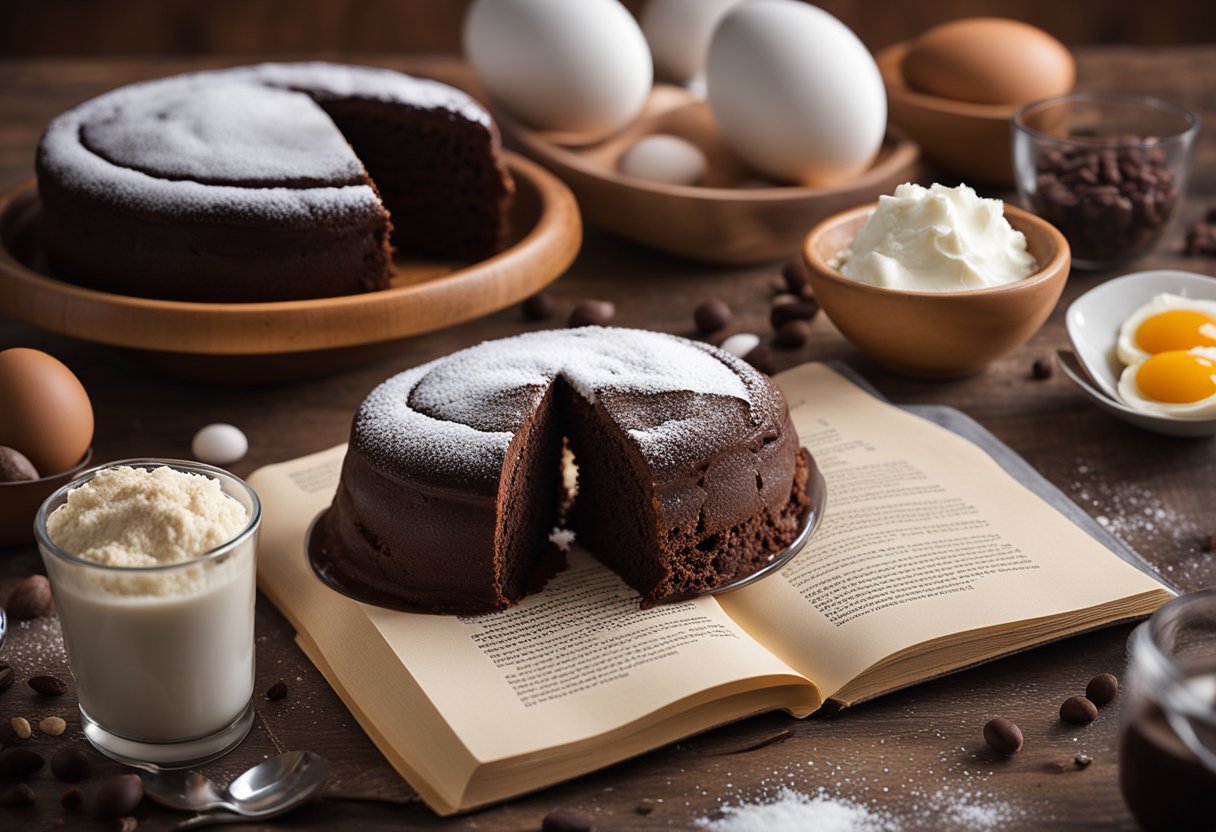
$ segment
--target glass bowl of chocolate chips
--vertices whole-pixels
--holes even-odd
[[[1017,190],[1023,204],[1063,232],[1071,246],[1074,266],[1097,270],[1119,267],[1150,251],[1167,231],[1183,199],[1200,118],[1186,108],[1154,97],[1091,93],[1080,93],[1035,102],[1024,107],[1012,117],[1013,158]]]

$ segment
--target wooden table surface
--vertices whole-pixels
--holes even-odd
[[[292,629],[263,596],[257,614],[257,723],[244,745],[205,771],[223,779],[274,752],[302,748],[325,754],[334,765],[333,793],[367,800],[324,800],[265,827],[289,828],[537,830],[545,813],[562,806],[592,817],[600,830],[684,829],[730,802],[774,794],[783,786],[855,800],[880,810],[908,829],[990,828],[1133,829],[1117,788],[1117,714],[1109,707],[1089,727],[1068,727],[1057,718],[1058,704],[1098,672],[1122,673],[1128,626],[1068,640],[885,697],[832,718],[759,717],[669,747],[563,785],[461,818],[438,819],[392,771],[292,640]],[[976,418],[1109,527],[1184,591],[1216,585],[1216,561],[1207,546],[1215,527],[1216,441],[1162,438],[1115,421],[1087,402],[1058,372],[1045,381],[1031,379],[1032,362],[1067,344],[1062,316],[1070,301],[1111,275],[1074,272],[1054,316],[1032,341],[975,378],[951,383],[918,382],[891,375],[857,353],[821,315],[806,349],[778,353],[779,369],[814,359],[844,359],[895,401],[951,404]],[[528,330],[517,309],[414,340],[388,359],[337,376],[265,389],[195,385],[158,375],[117,351],[45,333],[0,317],[0,348],[27,346],[49,351],[75,370],[92,396],[97,418],[96,460],[143,456],[186,457],[195,430],[217,420],[239,425],[251,440],[248,457],[232,467],[237,475],[345,441],[353,411],[372,386],[392,374],[472,343]],[[689,334],[693,306],[714,295],[735,307],[744,329],[767,333],[768,287],[780,264],[717,270],[677,261],[588,230],[579,260],[552,289],[565,310],[584,296],[614,300],[618,324]],[[48,119],[70,106],[122,83],[195,68],[243,62],[235,59],[156,60],[0,60],[0,187],[30,177],[35,144]],[[1106,48],[1081,50],[1079,88],[1156,93],[1200,111],[1206,123],[1216,125],[1216,46],[1161,49]],[[16,624],[2,655],[17,668],[18,684],[0,695],[0,724],[15,714],[37,719],[54,712],[68,719],[69,731],[61,738],[38,736],[24,744],[47,755],[69,741],[83,742],[73,699],[42,700],[23,681],[42,671],[68,676],[55,619]],[[63,785],[43,771],[30,780],[39,798],[33,809],[0,809],[0,829],[48,829],[77,824],[57,804]],[[1191,221],[1216,202],[1216,134],[1202,133],[1183,220]],[[1012,760],[996,759],[984,749],[981,726],[998,714],[1022,725],[1027,747]],[[1173,267],[1216,275],[1216,261],[1181,255],[1182,223],[1139,268]],[[25,575],[43,570],[33,546],[0,550],[0,600]],[[180,817],[146,804],[137,811],[140,829],[167,829]],[[287,699],[270,703],[260,694],[281,678],[290,687]],[[369,55],[365,62],[404,67],[410,62]],[[1087,768],[1073,765],[1078,752],[1094,758]],[[97,757],[95,773],[119,769]],[[650,815],[634,811],[643,799],[654,803]]]

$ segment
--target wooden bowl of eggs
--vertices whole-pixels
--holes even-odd
[[[615,0],[585,0],[577,4],[524,0],[473,3],[465,24],[465,50],[509,143],[553,170],[574,192],[586,219],[621,237],[692,260],[716,264],[758,263],[794,255],[808,227],[834,212],[871,199],[914,177],[920,152],[914,141],[886,133],[886,103],[881,76],[868,50],[846,26],[823,10],[792,0],[756,0],[746,3],[649,2],[641,29]],[[659,70],[676,83],[653,83],[652,49]]]
[[[921,291],[874,285],[842,275],[839,261],[878,206],[871,204],[849,209],[822,222],[806,236],[803,251],[813,295],[838,329],[861,350],[895,372],[913,377],[933,379],[963,378],[981,372],[990,362],[1018,347],[1034,335],[1052,312],[1063,290],[1070,268],[1070,251],[1064,236],[1047,222],[1028,212],[1005,204],[1003,214],[1013,230],[1025,236],[1025,250],[1033,259],[1033,271],[1023,278],[992,287],[947,291]]]
[[[0,428],[0,547],[32,543],[34,515],[43,500],[87,466],[92,459],[93,412],[86,392],[74,374],[55,358],[41,351],[25,348],[11,348],[0,352]]]
[[[1067,94],[1075,82],[1075,64],[1066,47],[1049,34],[1020,21],[998,18],[963,18],[929,29],[917,38],[890,46],[875,55],[887,93],[891,124],[919,143],[927,160],[970,181],[1011,186],[1014,181],[1011,148],[1010,120],[1020,107],[1032,101]]]

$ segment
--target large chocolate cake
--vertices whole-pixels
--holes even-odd
[[[806,490],[812,460],[799,441],[783,397],[771,381],[735,357],[714,347],[663,334],[625,329],[590,327],[533,333],[481,344],[397,375],[373,390],[356,415],[335,501],[313,530],[311,554],[314,567],[328,583],[364,600],[400,609],[473,614],[505,607],[539,586],[561,565],[562,555],[549,539],[559,524],[574,532],[579,543],[623,577],[648,604],[697,595],[753,573],[796,537],[810,508]],[[577,467],[577,492],[570,515],[562,470],[563,448],[571,450]]]
[[[82,104],[53,120],[42,138],[36,160],[46,255],[56,274],[75,283],[119,293],[178,300],[234,302],[322,297],[386,288],[393,274],[392,245],[410,253],[462,260],[483,258],[503,243],[512,182],[501,158],[499,135],[487,112],[464,93],[445,85],[387,70],[319,63],[261,65],[187,74],[124,87]]]

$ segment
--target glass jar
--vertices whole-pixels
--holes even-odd
[[[1210,829],[1216,821],[1216,589],[1176,598],[1134,630],[1129,640],[1129,662],[1122,693],[1119,764],[1121,791],[1130,810],[1145,831]]]

